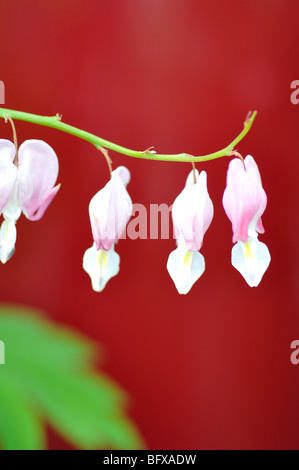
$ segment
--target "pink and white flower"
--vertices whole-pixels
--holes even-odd
[[[112,172],[110,181],[91,199],[89,207],[89,213],[93,238],[94,242],[91,248],[87,249],[83,258],[83,268],[88,273],[91,278],[93,289],[98,292],[102,291],[109,280],[119,272],[120,257],[114,250],[114,245],[124,233],[127,224],[132,214],[133,208],[132,201],[126,189],[126,187],[130,180],[130,171],[125,167],[121,166]]]
[[[208,228],[213,218],[213,205],[208,193],[207,186],[207,177],[206,172],[202,171],[199,176],[197,169],[195,171],[196,182],[194,182],[194,174],[192,170],[188,176],[185,188],[174,201],[172,209],[172,215],[175,237],[178,245],[176,249],[170,253],[167,264],[167,269],[177,289],[180,294],[187,294],[193,285],[201,276],[205,269],[205,259],[199,251],[202,245],[204,235]]]
[[[223,197],[223,205],[226,213],[232,224],[234,245],[232,249],[232,265],[242,274],[249,286],[253,287],[259,284],[263,275],[268,267],[271,259],[269,251],[266,245],[258,240],[258,233],[264,233],[261,217],[265,210],[267,203],[267,197],[262,185],[260,174],[257,165],[252,156],[248,155],[243,162],[237,158],[232,160],[229,165],[227,176],[227,185]]]
[[[39,220],[44,214],[47,208],[59,190],[60,185],[53,187],[56,181],[58,174],[58,160],[55,152],[48,144],[40,140],[27,140],[19,147],[17,158],[15,145],[11,141],[4,139],[0,139],[0,214],[3,214],[4,219],[0,231],[0,260],[4,263],[13,255],[16,239],[16,229],[15,225],[22,212],[30,220]]]

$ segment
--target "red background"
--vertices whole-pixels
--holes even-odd
[[[204,1],[188,0],[89,0],[10,1],[0,6],[0,49],[1,79],[6,85],[6,107],[46,115],[62,114],[65,121],[127,147],[142,150],[154,145],[159,152],[204,154],[223,148],[240,132],[247,110],[258,109],[258,116],[250,133],[237,147],[243,155],[252,154],[258,163],[268,197],[268,206],[263,218],[266,233],[259,238],[270,248],[272,262],[259,287],[250,289],[230,263],[231,227],[221,204],[229,158],[197,165],[208,172],[208,186],[215,210],[214,220],[205,237],[202,251],[207,267],[204,275],[187,296],[178,295],[165,267],[168,255],[174,248],[174,240],[122,240],[116,248],[121,256],[121,271],[100,295],[92,292],[89,278],[81,267],[83,253],[92,241],[87,208],[90,198],[107,182],[108,172],[104,160],[90,144],[55,130],[17,121],[19,143],[28,138],[39,138],[49,142],[59,156],[61,191],[40,222],[30,222],[23,217],[19,221],[16,254],[6,265],[0,267],[1,301],[23,303],[42,308],[52,320],[69,325],[101,343],[106,350],[105,370],[129,392],[132,398],[130,411],[151,449],[254,448],[299,448],[298,420],[299,367],[290,363],[290,343],[299,337],[299,322],[297,284],[298,248],[298,127],[299,107],[290,103],[291,81],[298,79],[299,21],[297,0]],[[125,164],[133,174],[128,189],[135,203],[171,203],[184,186],[190,164],[140,161],[109,152],[115,165]],[[69,448],[68,444],[50,432],[50,448]],[[1,121],[1,137],[11,138],[11,129]]]

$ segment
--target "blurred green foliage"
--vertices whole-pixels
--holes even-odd
[[[115,449],[139,449],[144,447],[144,443],[137,429],[131,420],[125,413],[126,395],[110,378],[92,368],[92,362],[98,354],[94,344],[68,329],[59,327],[46,320],[40,312],[23,307],[1,306],[0,311],[0,338],[5,344],[5,364],[0,366],[0,448],[21,450],[30,449],[44,449],[46,445],[45,423],[49,424],[62,436],[76,447],[88,449],[102,448]]]

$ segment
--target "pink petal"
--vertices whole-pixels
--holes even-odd
[[[31,216],[27,215],[27,218],[32,221],[40,220],[44,214],[46,210],[56,195],[60,188],[61,184],[59,184],[49,191],[45,198],[42,202],[40,206],[35,213]]]
[[[8,202],[17,176],[17,167],[13,163],[15,156],[16,149],[13,143],[8,140],[4,139],[0,139],[0,215]]]
[[[58,160],[55,152],[48,144],[40,140],[27,140],[19,147],[19,200],[23,211],[27,218],[34,220],[41,218],[50,203],[59,189],[53,188],[58,175]]]
[[[243,164],[240,159],[235,159],[230,162],[227,177],[227,185],[223,197],[223,205],[228,218],[231,220],[233,229],[233,242],[240,241],[246,242],[249,235],[249,229],[255,231],[263,231],[261,220],[261,216],[266,208],[267,200],[266,194],[261,185],[261,181],[257,167],[252,157],[245,159],[246,171]]]
[[[255,161],[252,156],[248,155],[245,159],[245,163],[246,171],[252,175],[262,187],[262,183],[260,173],[257,165]],[[259,233],[264,233],[264,228],[262,223],[261,216],[258,220],[256,228]],[[268,200],[264,201],[265,205],[263,212],[265,211],[267,201]]]

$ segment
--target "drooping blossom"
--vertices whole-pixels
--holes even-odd
[[[127,224],[132,214],[133,208],[132,201],[126,189],[126,187],[130,180],[130,171],[125,167],[121,166],[112,172],[111,179],[91,200],[89,206],[89,213],[92,233],[94,241],[92,247],[86,250],[83,259],[83,268],[88,273],[91,278],[93,289],[98,292],[102,291],[109,280],[119,272],[120,257],[114,250],[114,245],[124,233]]]
[[[233,243],[237,243],[232,248],[231,263],[242,274],[249,286],[253,287],[259,284],[263,275],[268,267],[271,259],[267,246],[258,240],[258,233],[264,233],[261,217],[265,210],[267,203],[267,197],[262,185],[260,174],[257,165],[252,156],[248,155],[243,162],[238,158],[232,160],[229,165],[227,176],[227,185],[223,197],[223,206],[228,217],[232,223],[233,237]]]
[[[3,214],[4,220],[1,226],[0,233],[0,259],[3,264],[13,255],[16,239],[16,223],[22,212],[30,221],[39,220],[43,215],[60,188],[60,184],[54,187],[58,174],[58,159],[53,149],[46,142],[39,140],[28,140],[21,144],[16,157],[16,147],[11,141],[4,139],[0,139],[0,214]]]
[[[170,253],[167,264],[168,271],[177,289],[180,294],[187,294],[193,285],[200,277],[203,273],[205,269],[205,259],[199,251],[201,249],[204,235],[208,228],[213,218],[213,205],[208,193],[207,186],[207,177],[206,172],[202,171],[199,176],[197,169],[195,175],[196,182],[194,182],[194,173],[193,171],[188,175],[185,188],[174,201],[172,209],[172,215],[174,230],[174,234],[178,245],[176,249]]]

